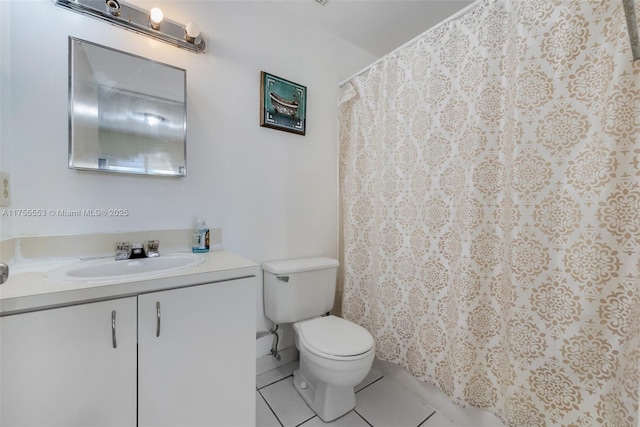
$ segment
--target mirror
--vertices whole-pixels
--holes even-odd
[[[186,176],[186,71],[175,67],[71,37],[69,41],[69,120],[70,132],[69,155],[69,168],[75,169],[140,174],[174,176]]]

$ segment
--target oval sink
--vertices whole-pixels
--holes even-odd
[[[73,264],[60,267],[49,272],[46,277],[53,280],[70,281],[87,281],[91,282],[102,281],[116,281],[146,278],[170,273],[195,267],[204,261],[204,257],[198,254],[181,253],[158,256],[154,258],[145,258],[126,260],[105,259],[81,261]]]

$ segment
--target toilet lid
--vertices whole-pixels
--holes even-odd
[[[365,353],[373,348],[374,340],[370,333],[362,327],[356,324],[335,316],[326,316],[297,323],[298,334],[304,341],[310,350],[334,356],[353,356]]]

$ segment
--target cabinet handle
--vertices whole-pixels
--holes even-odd
[[[156,303],[157,327],[156,330],[156,337],[158,337],[160,336],[161,326],[161,314],[160,303],[158,300]]]
[[[113,310],[111,314],[112,334],[112,345],[114,349],[117,348],[116,331],[116,310]]]

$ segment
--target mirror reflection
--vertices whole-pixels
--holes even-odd
[[[70,86],[69,90],[70,116],[70,134],[69,167],[75,169],[157,175],[186,176],[186,71],[178,68],[70,37]]]

